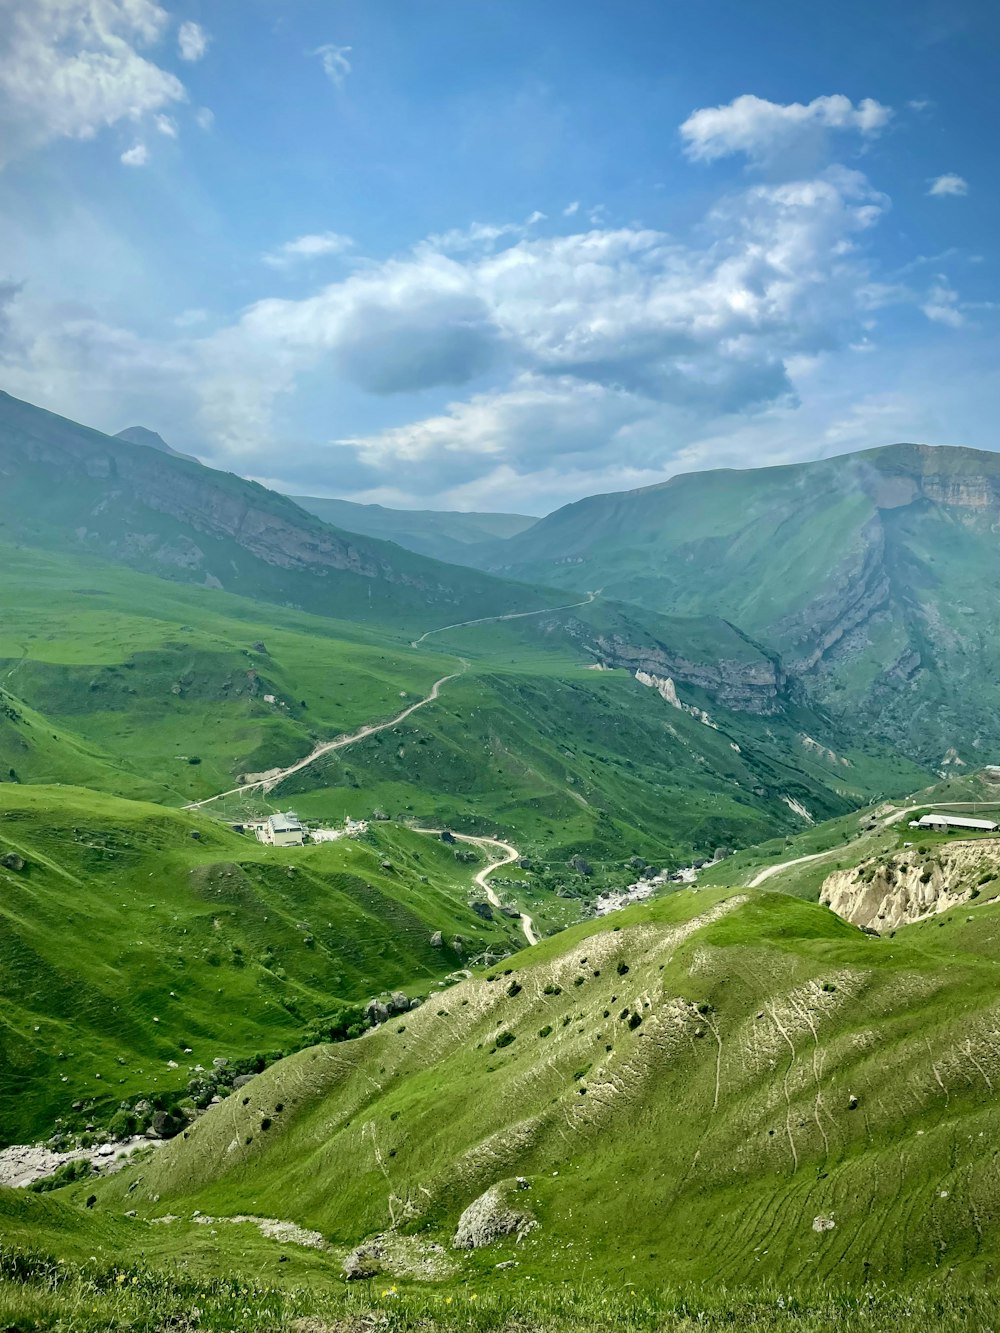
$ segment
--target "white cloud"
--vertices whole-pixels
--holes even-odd
[[[342,88],[352,70],[352,65],[348,57],[352,49],[350,46],[340,46],[333,44],[326,44],[316,49],[312,54],[320,57],[324,73],[335,87]]]
[[[131,148],[122,153],[120,159],[124,165],[132,167],[141,167],[147,164],[149,156],[147,147],[141,143],[137,143]]]
[[[767,161],[831,130],[854,131],[865,137],[877,135],[889,122],[893,111],[870,98],[863,99],[856,106],[843,94],[819,97],[808,103],[778,104],[747,93],[728,104],[694,111],[679,128],[687,157],[707,162],[740,152],[756,163]]]
[[[926,300],[921,309],[929,320],[955,328],[961,327],[965,321],[959,302],[959,295],[943,275],[939,276],[928,292]]]
[[[89,139],[105,128],[123,121],[135,121],[187,97],[180,80],[139,53],[162,38],[169,17],[157,0],[34,0],[28,5],[15,0],[0,0],[0,125],[6,145],[0,162],[55,138]]]
[[[181,58],[188,62],[198,62],[206,55],[210,39],[203,29],[198,23],[191,21],[185,21],[180,26],[178,33],[178,48]]]
[[[576,200],[567,205],[563,210],[563,217],[572,217],[580,210],[580,201]]]
[[[172,138],[176,138],[178,133],[176,121],[171,117],[161,113],[154,116],[154,125],[158,132],[167,137]]]
[[[264,262],[273,267],[282,268],[289,267],[299,261],[315,259],[343,253],[355,244],[350,237],[334,232],[326,232],[317,234],[308,234],[284,243],[275,250],[263,256]]]
[[[215,121],[215,117],[214,113],[210,108],[202,107],[197,110],[195,114],[195,120],[199,127],[204,131],[209,131],[213,128]]]
[[[947,173],[931,180],[928,191],[928,195],[941,197],[946,196],[964,196],[968,194],[969,188],[967,181],[961,176],[951,173]]]

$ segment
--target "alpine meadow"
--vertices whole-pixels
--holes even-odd
[[[1000,1329],[1000,539],[997,14],[976,3],[813,6],[516,1],[0,0],[0,1328],[10,1333],[931,1333]]]

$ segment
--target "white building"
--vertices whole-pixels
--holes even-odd
[[[986,832],[994,832],[998,830],[998,824],[994,821],[960,817],[933,812],[923,816],[916,824],[917,828],[944,830],[951,828],[973,831]]]
[[[280,847],[303,846],[304,831],[302,826],[292,814],[278,815],[269,816],[265,828],[265,836],[268,843]]]

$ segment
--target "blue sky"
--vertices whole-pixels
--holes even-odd
[[[996,448],[1000,400],[996,71],[1000,17],[984,3],[840,3],[631,0],[393,0],[0,0],[0,387],[108,431],[143,423],[208,462],[287,489],[409,506],[545,511],[586,494],[654,483],[677,471],[808,459],[905,439]]]

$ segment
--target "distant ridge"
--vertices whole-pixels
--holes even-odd
[[[156,432],[141,426],[132,426],[117,433],[115,438],[122,439],[130,443],[152,448],[171,456],[183,459],[190,462],[199,462],[198,458],[174,449]]]

